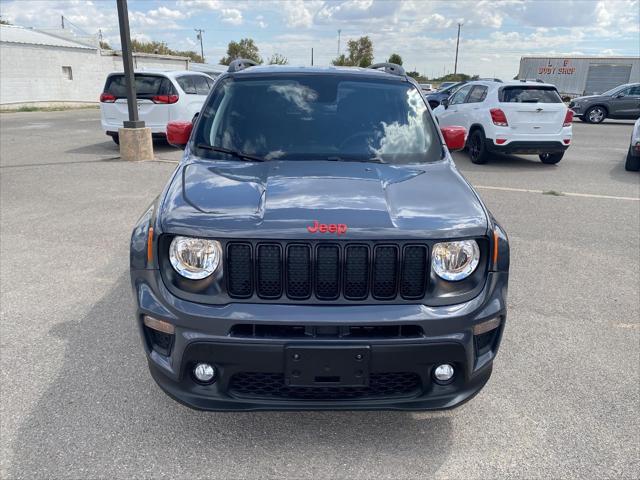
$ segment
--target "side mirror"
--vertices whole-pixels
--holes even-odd
[[[166,132],[167,138],[167,142],[171,145],[178,148],[184,149],[189,140],[193,126],[192,122],[184,121],[172,121],[167,124]]]
[[[445,142],[447,146],[450,151],[456,151],[461,150],[465,147],[466,135],[467,133],[465,128],[461,126],[448,126],[440,128],[443,135]]]
[[[441,105],[443,105],[445,109],[447,109],[449,105],[449,99],[447,98],[445,98],[440,101]]]
[[[621,92],[617,94],[613,97],[616,98],[620,98],[625,97],[625,93],[623,92]]]

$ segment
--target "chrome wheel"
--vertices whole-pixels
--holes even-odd
[[[604,120],[606,115],[604,109],[601,107],[592,107],[587,113],[588,119],[590,123],[600,123]]]

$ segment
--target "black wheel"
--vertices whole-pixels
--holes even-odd
[[[487,163],[488,159],[488,153],[486,150],[485,134],[480,130],[474,130],[467,140],[467,145],[470,158],[473,164],[483,164]]]
[[[563,158],[564,154],[564,152],[559,152],[561,153],[543,153],[539,155],[540,160],[545,164],[556,164]]]
[[[607,111],[604,107],[596,105],[586,110],[583,116],[583,121],[586,121],[587,123],[598,124],[603,122],[607,115]]]
[[[113,140],[116,145],[119,145],[119,135],[115,134],[117,135],[111,135],[112,140]]]
[[[640,171],[640,156],[633,156],[632,153],[632,148],[630,145],[629,150],[626,159],[625,166],[625,170],[630,171]]]

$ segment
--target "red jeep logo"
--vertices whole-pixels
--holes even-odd
[[[311,233],[336,233],[337,235],[341,235],[347,232],[347,224],[322,224],[315,220],[313,226],[307,226],[307,230]]]

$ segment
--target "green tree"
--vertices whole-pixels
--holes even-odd
[[[99,44],[100,48],[104,50],[112,50],[111,46],[105,41],[100,41]]]
[[[422,75],[417,71],[410,71],[406,72],[407,75],[413,78],[418,82],[424,82],[428,79],[426,77]]]
[[[347,57],[343,54],[341,54],[341,55],[332,61],[332,64],[336,66],[352,66]]]
[[[10,22],[6,20],[0,19],[0,24],[3,25],[11,25],[11,23]]]
[[[193,61],[199,63],[204,63],[202,56],[193,51],[179,51],[169,48],[165,42],[152,41],[146,42],[132,39],[131,44],[133,52],[147,53],[163,55],[171,55],[187,57]]]
[[[233,60],[241,58],[253,60],[258,63],[262,63],[262,59],[259,54],[259,50],[253,39],[249,38],[242,38],[239,42],[233,41],[229,42],[227,51],[227,55],[220,60],[220,63],[224,65],[229,65]]]
[[[284,65],[288,64],[288,59],[284,56],[278,53],[274,53],[270,58],[268,63],[271,64]]]
[[[349,51],[348,56],[341,55],[332,61],[333,65],[340,66],[348,66],[369,67],[373,62],[373,43],[367,35],[356,40],[349,40],[347,46]]]
[[[402,58],[399,54],[395,53],[391,54],[388,60],[389,63],[393,63],[395,64],[402,65]]]

